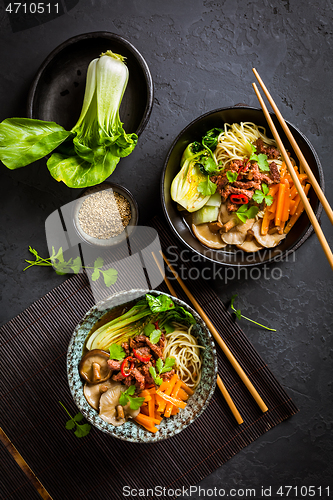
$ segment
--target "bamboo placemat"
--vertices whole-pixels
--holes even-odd
[[[61,400],[73,415],[77,412],[68,388],[66,370],[66,352],[68,343],[74,328],[94,302],[88,280],[84,273],[72,277],[43,297],[0,329],[0,362],[2,375],[0,385],[0,425],[12,444],[0,444],[0,454],[4,476],[0,499],[38,499],[37,487],[41,483],[53,500],[121,499],[124,486],[140,489],[151,489],[158,486],[174,489],[194,485],[267,431],[298,411],[296,407],[215,293],[204,279],[185,282],[195,295],[269,408],[268,412],[262,413],[228,362],[218,348],[219,374],[245,421],[241,426],[237,425],[218,389],[215,393],[207,410],[189,427],[171,439],[154,444],[137,444],[120,441],[94,429],[85,438],[77,439],[73,432],[65,429],[66,415],[57,401]],[[163,250],[167,252],[167,247],[172,246],[174,253],[178,243],[163,223],[156,219],[151,223],[159,232]],[[31,482],[32,474],[16,465],[10,451],[11,445],[15,448],[38,480]],[[186,300],[179,286],[173,283],[179,297]],[[164,283],[159,289],[167,292]]]

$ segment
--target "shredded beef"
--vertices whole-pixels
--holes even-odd
[[[280,183],[280,175],[277,164],[275,162],[271,162],[269,165],[270,169],[270,173],[273,183]]]
[[[232,185],[237,188],[245,189],[249,189],[253,188],[256,189],[260,189],[260,182],[252,181],[243,182],[239,181],[235,181]]]
[[[128,342],[124,342],[123,344],[122,342],[122,347],[125,351],[128,357],[129,354],[130,356],[129,344]]]
[[[121,373],[120,371],[119,373],[112,375],[112,379],[115,381],[122,381],[127,378],[131,378],[129,377],[124,377]]]
[[[268,159],[277,159],[280,155],[280,153],[275,147],[271,146],[265,146],[262,139],[261,138],[257,139],[257,140],[255,144],[256,148],[256,153],[258,154],[262,153],[267,155]]]
[[[110,359],[108,361],[108,365],[111,370],[115,371],[119,371],[121,366],[121,362],[116,360]]]
[[[229,199],[227,202],[227,208],[229,212],[233,212],[237,211],[240,207],[241,206],[237,204],[233,204]]]
[[[163,360],[163,353],[161,347],[160,347],[156,344],[151,343],[149,339],[147,337],[146,343],[147,341],[147,344],[150,348],[156,355],[158,358],[162,358]]]
[[[154,384],[154,380],[151,376],[149,372],[149,368],[153,365],[151,364],[153,363],[149,362],[148,363],[143,365],[140,370],[141,372],[144,376],[147,384]]]
[[[226,200],[230,194],[242,194],[248,197],[249,200],[252,199],[254,192],[249,190],[244,189],[236,188],[230,185],[228,187],[221,192],[221,194]]]
[[[164,372],[166,373],[161,374],[161,379],[162,377],[163,381],[167,381],[171,379],[175,372],[175,370],[173,369],[168,372]]]
[[[143,347],[136,349],[136,351],[139,355],[147,357],[146,356],[152,355],[151,354],[149,347]]]
[[[131,371],[131,374],[135,377],[136,381],[136,386],[141,390],[143,390],[145,387],[145,378],[143,374],[137,368],[133,368]]]

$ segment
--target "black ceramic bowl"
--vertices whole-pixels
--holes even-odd
[[[120,36],[109,32],[95,32],[84,34],[71,38],[60,45],[48,56],[39,69],[30,89],[28,100],[27,117],[56,122],[69,131],[78,120],[83,102],[88,64],[103,52],[110,50],[126,57],[126,61],[129,71],[129,81],[120,108],[120,117],[127,133],[135,132],[138,136],[143,131],[149,119],[153,103],[153,85],[151,75],[147,63],[135,47],[129,42]]]
[[[275,248],[261,250],[250,254],[238,249],[228,248],[217,250],[210,249],[201,243],[193,234],[190,227],[177,209],[176,203],[171,199],[170,188],[173,179],[180,169],[180,160],[183,152],[189,143],[196,141],[201,141],[202,136],[213,127],[222,127],[224,123],[252,122],[265,127],[268,136],[272,137],[263,113],[261,109],[241,105],[232,107],[218,109],[207,113],[199,117],[189,124],[178,136],[173,143],[165,160],[161,184],[161,194],[163,209],[167,220],[176,236],[189,248],[209,260],[223,265],[234,266],[250,266],[268,262],[278,259],[282,259],[298,248],[312,234],[313,229],[309,222],[307,215],[303,213],[286,238]],[[318,182],[324,191],[324,181],[322,168],[318,157],[313,147],[307,138],[294,126],[288,122],[288,125]],[[319,219],[322,209],[314,192],[311,188],[309,194],[311,204],[318,219]],[[280,136],[288,151],[293,151],[274,114],[272,113],[272,118]],[[293,157],[297,160],[296,154],[292,154]]]

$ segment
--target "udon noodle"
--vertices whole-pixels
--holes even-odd
[[[200,353],[200,349],[204,349],[204,347],[198,345],[197,339],[191,334],[192,324],[187,330],[187,327],[178,323],[173,323],[175,329],[172,333],[168,333],[165,335],[167,343],[164,352],[164,357],[171,357],[176,359],[174,367],[180,379],[193,389],[195,389],[199,383],[201,378],[202,365],[202,361]]]

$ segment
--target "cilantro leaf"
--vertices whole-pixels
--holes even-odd
[[[162,359],[161,358],[157,358],[159,359],[156,362],[156,369],[157,369],[160,374],[163,367],[164,364]]]
[[[146,336],[150,336],[151,333],[155,330],[155,326],[151,323],[148,323],[144,328],[144,333]]]
[[[124,359],[126,356],[125,350],[119,345],[117,344],[113,344],[109,347],[110,355],[110,359],[119,360],[117,361]]]
[[[66,412],[70,418],[71,419],[66,422],[65,426],[67,430],[73,430],[76,426],[76,429],[74,433],[78,438],[86,436],[90,431],[92,427],[88,424],[81,424],[77,423],[79,422],[84,418],[82,414],[80,413],[76,414],[73,418],[69,412],[63,404],[59,401],[60,404]]]
[[[71,268],[75,274],[78,274],[81,268],[81,264],[82,265],[80,256],[79,256],[75,258],[72,265],[71,264]]]
[[[109,287],[114,284],[117,280],[118,275],[118,271],[117,270],[113,268],[109,268],[108,270],[102,271],[105,285],[108,287]]]
[[[104,263],[104,260],[100,257],[99,257],[95,260],[94,265],[95,270],[97,268],[102,268]]]
[[[88,424],[87,424],[79,425],[81,424],[76,424],[77,426],[77,428],[75,432],[74,433],[78,438],[85,437],[90,432],[91,428],[92,427]]]
[[[91,276],[92,281],[96,281],[98,280],[100,276],[100,272],[98,268],[95,268]]]
[[[163,327],[166,333],[170,333],[174,332],[175,328],[171,323],[167,323],[163,325]]]
[[[267,159],[267,155],[265,154],[260,153],[258,156],[258,165],[260,170],[263,171],[270,171],[269,165]]]
[[[175,362],[175,358],[167,357],[169,358],[166,358],[164,366],[160,372],[160,374],[167,372],[171,370]]]
[[[73,417],[75,422],[79,422],[84,418],[82,414],[80,413],[77,414]]]
[[[231,183],[235,182],[237,180],[238,174],[237,172],[229,171],[227,171],[226,174],[228,181]]]
[[[254,201],[260,204],[264,201],[266,202],[266,205],[270,206],[273,202],[273,198],[270,194],[268,196],[269,190],[268,186],[264,183],[262,183],[262,191],[258,190],[255,190],[255,192],[252,198]]]
[[[215,161],[211,155],[204,155],[199,159],[201,160],[197,164],[202,172],[203,173],[209,174],[213,174],[219,170],[219,169]]]
[[[156,344],[160,339],[162,333],[160,329],[155,329],[150,335],[150,341],[151,343]]]
[[[163,381],[163,379],[157,376],[155,368],[151,366],[150,368],[149,366],[149,372],[152,377],[153,378],[156,385],[161,385]]]
[[[249,159],[249,161],[258,161],[258,155],[256,153],[252,153]]]
[[[212,195],[216,192],[217,186],[217,185],[210,180],[209,176],[206,177],[208,178],[204,181],[199,183],[197,188],[198,192],[202,194],[204,196],[208,196]]]
[[[74,428],[75,426],[75,421],[71,419],[72,420],[68,420],[65,425],[66,429],[70,430]]]
[[[141,407],[145,399],[144,397],[138,397],[134,398],[128,395],[129,396],[127,396],[130,402],[130,407],[132,410],[136,410]]]
[[[259,208],[255,206],[251,206],[249,209],[247,204],[242,206],[237,210],[236,214],[239,219],[244,223],[249,219],[254,218],[257,214],[259,210]]]

